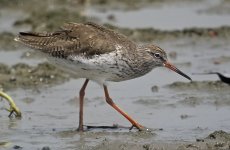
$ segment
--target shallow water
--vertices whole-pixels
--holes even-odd
[[[4,63],[10,66],[13,65],[17,64],[18,63],[22,63],[31,64],[29,65],[34,66],[38,64],[39,63],[44,62],[44,59],[33,59],[23,58],[24,54],[28,51],[26,50],[10,51],[1,51],[0,49],[0,63]]]
[[[20,31],[24,30],[28,30],[29,28],[28,26],[18,27],[19,28],[14,28],[13,25],[19,18],[22,19],[27,17],[27,14],[24,13],[20,11],[15,10],[1,9],[0,12],[0,32],[9,32],[18,33]]]
[[[211,0],[205,0],[200,2],[195,3],[189,2],[191,3],[181,3],[183,4],[177,3],[163,4],[152,7],[143,8],[138,10],[115,10],[101,11],[97,9],[93,8],[88,10],[88,16],[94,16],[100,18],[102,22],[107,23],[111,23],[121,27],[136,28],[141,28],[152,27],[157,29],[166,30],[178,30],[186,28],[197,27],[217,27],[226,25],[230,25],[230,14],[224,14],[206,13],[206,10],[210,8],[210,7],[214,7],[220,3],[221,3],[221,0],[209,1]],[[113,20],[109,19],[112,14]]]

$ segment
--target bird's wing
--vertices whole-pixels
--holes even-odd
[[[16,40],[26,45],[31,48],[36,49],[49,54],[55,57],[66,58],[71,55],[83,55],[87,57],[90,57],[94,55],[98,55],[111,52],[117,50],[116,44],[118,44],[126,50],[131,50],[136,47],[135,43],[127,39],[124,35],[114,32],[114,31],[99,25],[92,23],[78,24],[80,23],[67,23],[62,26],[60,31],[49,33],[45,32],[41,33],[31,32],[20,32]]]

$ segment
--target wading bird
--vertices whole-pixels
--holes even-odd
[[[119,108],[113,101],[109,94],[107,86],[108,81],[118,82],[132,79],[143,76],[155,68],[163,66],[168,68],[190,80],[192,79],[178,69],[167,60],[166,52],[158,46],[151,44],[142,46],[138,45],[130,40],[125,36],[112,30],[94,23],[67,23],[62,26],[60,30],[53,32],[44,32],[40,33],[34,32],[20,32],[15,40],[20,42],[29,47],[45,54],[50,62],[63,69],[76,75],[77,77],[86,79],[79,93],[80,104],[79,117],[79,125],[78,130],[83,131],[83,105],[85,90],[89,80],[93,80],[102,85],[103,85],[106,102],[115,109],[127,119],[128,119],[133,126],[141,130],[141,129],[145,128]]]

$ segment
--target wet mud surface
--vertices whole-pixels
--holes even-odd
[[[209,149],[226,150],[230,148],[230,108],[230,86],[219,81],[218,75],[192,75],[196,73],[215,71],[223,73],[229,73],[230,57],[230,23],[226,21],[229,17],[229,4],[228,0],[216,1],[203,0],[201,3],[188,1],[175,0],[171,1],[166,0],[162,1],[155,0],[137,1],[131,5],[129,1],[113,1],[99,0],[86,3],[79,1],[71,1],[65,2],[59,0],[40,2],[33,0],[28,0],[10,2],[3,0],[0,6],[0,87],[14,99],[22,112],[22,119],[8,118],[7,113],[4,109],[5,102],[0,99],[0,149],[21,149],[25,150],[38,149],[46,150],[61,149],[71,150],[76,149],[111,149],[158,150],[162,149],[171,150],[186,150]],[[169,60],[184,72],[191,76],[193,81],[189,82],[175,73],[163,68],[155,69],[144,77],[119,83],[109,83],[109,89],[112,97],[117,104],[141,124],[149,129],[148,131],[129,130],[130,124],[109,106],[105,101],[102,87],[93,82],[89,83],[86,92],[84,115],[84,124],[90,126],[110,126],[117,124],[124,127],[116,129],[90,129],[83,133],[76,131],[78,124],[78,92],[85,80],[77,79],[47,63],[43,57],[17,43],[13,40],[17,32],[31,30],[36,31],[55,30],[65,22],[78,22],[92,21],[107,25],[111,28],[123,33],[133,40],[141,44],[146,43],[155,43],[168,52]],[[191,14],[195,24],[186,21],[186,17],[181,16],[183,24],[176,29],[174,21],[168,22],[157,20],[160,24],[154,24],[154,19],[144,13],[153,12],[161,14],[164,19],[165,9],[175,12],[178,7],[180,13]],[[142,18],[148,22],[131,23]],[[209,20],[208,25],[203,23]],[[122,16],[127,18],[122,21]],[[128,16],[132,14],[134,18]]]
[[[47,63],[41,63],[34,67],[35,66],[30,66],[27,64],[22,63],[18,63],[10,67],[5,64],[0,64],[0,73],[1,77],[0,86],[3,90],[9,90],[17,88],[28,89],[33,88],[35,89],[41,86],[48,86],[60,84],[66,81],[68,81],[69,77],[69,75],[53,66]]]

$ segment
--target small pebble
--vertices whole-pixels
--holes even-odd
[[[159,90],[158,86],[152,86],[151,91],[154,92],[158,92]]]
[[[223,142],[215,142],[217,143],[213,146],[218,147],[224,147],[225,143]]]
[[[52,79],[56,77],[54,75],[50,75],[51,80]]]
[[[204,139],[196,139],[197,142],[204,142]]]
[[[108,15],[107,19],[108,17],[108,20],[113,21],[117,20],[116,19],[114,15],[113,14],[109,14],[111,15]]]
[[[43,78],[39,78],[39,81],[42,82],[43,82],[44,79]]]
[[[17,80],[15,76],[11,76],[9,80],[11,82],[13,82]]]
[[[28,57],[32,56],[31,55],[31,53],[30,52],[26,52],[25,56]]]
[[[169,53],[169,57],[173,59],[176,59],[177,57],[177,52],[173,51]]]
[[[179,117],[182,119],[187,119],[189,116],[187,114],[183,114]]]
[[[199,149],[199,146],[198,146],[194,144],[190,144],[186,145],[186,148],[194,148]]]
[[[43,150],[52,150],[47,146],[46,146],[41,149]]]
[[[217,60],[216,60],[212,62],[214,63],[213,64],[217,65],[221,64],[221,62]]]
[[[218,32],[211,30],[209,32],[208,30],[208,35],[211,37],[217,37],[218,36]]]

